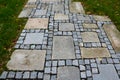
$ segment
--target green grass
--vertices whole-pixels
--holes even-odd
[[[109,16],[112,21],[114,22],[120,32],[120,1],[118,0],[72,0],[74,1],[78,1],[82,2],[82,3],[87,14],[91,14],[104,15]]]
[[[26,19],[18,19],[17,17],[20,12],[22,9],[27,0],[0,0],[0,73],[4,70],[6,70],[6,64],[9,59],[14,47],[15,43],[16,42],[18,37],[26,22]]]

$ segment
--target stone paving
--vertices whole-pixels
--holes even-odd
[[[5,71],[1,74],[0,79],[3,80],[26,80],[24,79],[31,80],[120,80],[120,54],[119,37],[118,38],[119,33],[115,27],[115,26],[107,16],[91,15],[86,15],[81,3],[79,2],[71,2],[71,0],[28,0],[27,4],[26,4],[18,17],[19,18],[28,18],[28,20],[16,43],[15,47],[15,50],[11,56],[10,60],[7,64],[8,71]],[[117,35],[115,33],[116,31]]]

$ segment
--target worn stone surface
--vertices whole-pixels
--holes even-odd
[[[28,9],[24,9],[19,15],[18,18],[20,18],[29,17],[30,13],[31,15],[32,9],[26,8]]]
[[[47,3],[56,2],[60,2],[60,0],[41,0],[41,2]]]
[[[58,71],[57,80],[80,80],[80,76],[79,69],[76,67],[58,67]]]
[[[82,2],[72,2],[70,5],[70,12],[74,13],[78,13],[85,14],[85,12],[81,3]]]
[[[107,34],[111,42],[113,47],[117,53],[120,52],[120,32],[117,30],[115,25],[113,24],[109,25],[107,24],[103,26],[105,31],[106,31]]]
[[[12,59],[8,62],[7,67],[9,70],[43,70],[44,66],[46,51],[44,50],[15,50],[12,55],[11,58]]]
[[[29,18],[25,26],[25,29],[46,29],[48,26],[48,18]]]
[[[35,4],[27,4],[23,7],[26,8],[36,8],[38,6]]]
[[[62,31],[74,31],[74,24],[70,23],[62,23],[60,24],[59,25],[59,30]]]
[[[98,21],[112,21],[107,17],[109,16],[105,16],[93,15],[93,18]]]
[[[81,16],[77,16],[78,20],[86,21],[90,21],[90,17],[86,16],[85,16],[79,15]]]
[[[27,33],[26,37],[23,44],[42,44],[44,36],[44,33]]]
[[[34,16],[38,16],[45,15],[47,11],[48,10],[36,10],[35,14],[34,15]]]
[[[91,28],[89,29],[94,28],[98,28],[96,24],[88,24],[84,23],[83,26],[85,28]]]
[[[74,59],[75,58],[75,54],[74,49],[73,40],[71,36],[54,36],[53,39],[53,50],[52,59]]]
[[[28,3],[34,3],[38,0],[28,0]]]
[[[93,75],[93,80],[120,80],[115,69],[113,64],[108,64],[104,65],[98,65],[98,66],[100,73],[100,74]]]
[[[97,33],[93,32],[83,32],[81,33],[83,41],[84,42],[100,42],[98,37]]]
[[[53,11],[58,12],[60,12],[64,11],[64,6],[61,4],[54,4],[53,7]]]
[[[56,13],[54,17],[54,20],[68,20],[69,18],[67,17],[69,16],[64,14],[58,13]]]
[[[107,57],[111,57],[109,51],[108,52],[107,48],[81,48],[82,59],[83,58],[96,58]]]

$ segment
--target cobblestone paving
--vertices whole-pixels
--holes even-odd
[[[28,21],[25,27],[19,37],[18,41],[17,41],[15,46],[15,50],[11,56],[11,60],[8,62],[7,66],[9,70],[5,71],[1,74],[0,79],[17,80],[23,79],[34,80],[120,80],[120,55],[116,53],[103,27],[105,25],[109,25],[113,24],[109,18],[105,16],[90,15],[86,15],[81,3],[73,3],[69,0],[28,0],[28,2],[25,6],[23,10],[18,17],[21,18],[28,18]],[[71,8],[74,6],[76,8]]]

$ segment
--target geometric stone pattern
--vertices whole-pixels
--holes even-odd
[[[70,23],[62,23],[60,24],[59,25],[59,30],[62,31],[74,31],[74,24]]]
[[[7,66],[9,70],[43,70],[44,68],[45,57],[46,51],[44,50],[15,50],[12,55],[11,58],[12,59],[8,62]]]
[[[58,79],[58,73],[60,73],[60,70],[58,71],[61,67],[74,67],[80,69],[74,72],[76,73],[73,73],[77,75],[72,75],[71,78],[71,79],[75,77],[73,76],[77,76],[80,75],[80,80],[93,80],[93,75],[99,75],[101,76],[100,79],[102,79],[102,76],[100,73],[103,73],[100,68],[99,65],[102,65],[113,64],[115,69],[114,72],[115,72],[114,75],[116,75],[120,76],[120,54],[116,54],[116,53],[108,37],[108,36],[104,30],[103,25],[107,24],[111,24],[113,23],[109,20],[97,20],[91,15],[82,14],[76,13],[72,13],[70,12],[70,8],[71,0],[31,0],[26,4],[36,5],[34,8],[30,6],[26,8],[23,8],[23,11],[27,9],[30,9],[30,13],[29,11],[24,12],[23,15],[25,14],[25,17],[30,18],[46,18],[48,19],[47,24],[48,22],[47,29],[46,27],[44,28],[40,26],[36,26],[39,28],[25,29],[23,30],[19,37],[17,43],[16,41],[15,49],[26,50],[38,50],[42,51],[42,50],[46,51],[45,60],[43,70],[36,70],[38,71],[30,70],[21,70],[17,71],[11,70],[5,71],[1,74],[0,79],[14,79],[12,80],[19,79],[17,80],[24,79],[22,80],[26,79],[31,80],[31,79],[36,80],[56,80]],[[53,40],[55,36],[62,37],[60,36],[68,37],[72,37],[72,41],[74,54],[74,59],[71,58],[67,59],[52,59],[53,57]],[[91,49],[93,48],[102,49],[100,48],[108,50],[107,53],[110,54],[111,57],[94,58],[85,58],[83,59],[81,55],[83,54],[81,51],[82,48],[87,48]],[[28,33],[40,34],[43,36],[39,36],[40,44],[23,44],[25,40],[27,34],[30,34]],[[97,40],[100,40],[96,42],[93,41],[91,42],[84,42],[84,40],[82,36],[82,33],[86,33],[84,32],[95,33],[97,36]],[[70,23],[74,25],[74,29],[71,30],[67,29],[65,31],[59,29],[61,23],[62,24],[63,24]],[[61,11],[58,10],[56,11],[53,10],[53,5],[58,5],[56,4],[62,5],[64,9]],[[84,24],[96,24],[93,26],[97,25],[97,28],[90,27],[88,28],[85,27]],[[47,10],[44,12],[40,13],[44,15],[35,15],[36,10]],[[67,73],[66,70],[67,72],[66,68],[63,73]],[[70,70],[68,71],[73,72],[75,71]],[[41,21],[41,23],[44,23],[44,21]],[[62,45],[63,44],[66,46],[63,41]],[[40,59],[39,61],[39,64],[41,63]],[[71,75],[72,73],[68,75],[68,76]],[[62,77],[60,76],[59,76],[60,79]],[[66,42],[64,42],[67,43],[68,46],[67,40]],[[35,65],[39,66],[41,65],[37,65],[37,64]],[[32,62],[35,63],[35,62],[36,61]],[[41,56],[36,56],[39,57]],[[112,69],[114,68],[109,68]],[[42,43],[41,41],[42,39]]]

